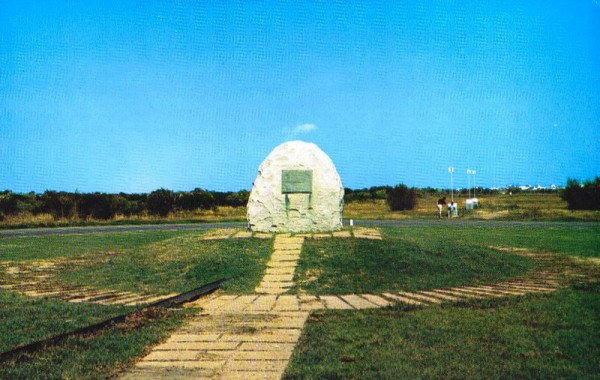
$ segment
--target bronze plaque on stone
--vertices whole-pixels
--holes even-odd
[[[308,194],[312,193],[312,170],[282,170],[282,194],[306,193]]]

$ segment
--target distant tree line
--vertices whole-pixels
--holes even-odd
[[[151,215],[164,217],[173,212],[184,211],[213,210],[221,206],[241,207],[247,204],[249,196],[247,189],[236,192],[218,192],[197,188],[192,191],[183,191],[177,192],[161,188],[150,193],[132,194],[123,193],[111,194],[97,192],[89,193],[46,191],[40,194],[32,192],[24,194],[7,190],[0,193],[0,221],[6,216],[27,213],[34,215],[49,214],[56,219],[72,218],[108,220],[120,215],[127,217]],[[443,196],[450,192],[450,189],[434,188],[410,188],[402,184],[395,186],[377,186],[360,189],[345,189],[344,201],[348,204],[353,202],[385,200],[392,211],[410,210],[415,208],[418,197],[429,196]],[[568,203],[570,210],[590,209],[599,210],[598,190],[600,180],[598,176],[594,181],[588,181],[582,184],[574,180],[569,180],[561,195]],[[497,194],[501,190],[476,187],[476,194],[486,195]],[[455,190],[455,194],[467,195],[470,189]],[[515,193],[522,191],[519,187],[503,189]]]
[[[562,199],[566,201],[570,210],[600,210],[600,177],[597,177],[593,180],[589,180],[582,183],[574,179],[569,179],[566,186],[561,193]]]
[[[78,218],[84,220],[89,219],[108,220],[120,215],[127,217],[150,215],[164,217],[173,212],[184,211],[209,210],[222,206],[240,207],[247,204],[249,196],[248,190],[241,190],[237,192],[224,192],[210,191],[197,188],[192,191],[177,192],[161,188],[150,193],[131,194],[123,193],[113,194],[96,192],[88,193],[53,191],[48,190],[40,194],[33,192],[22,194],[7,190],[0,193],[0,220],[7,216],[23,213],[27,213],[32,215],[49,214],[56,220]],[[402,187],[378,186],[360,190],[345,189],[345,204],[357,201],[373,201],[379,199],[387,200],[392,210],[411,210],[416,203],[417,195],[428,192],[444,191],[435,189],[426,189],[418,190],[413,188],[407,193],[406,186],[398,185]]]
[[[387,199],[387,191],[392,188],[389,186],[375,186],[377,187],[366,188],[354,190],[349,188],[344,188],[344,203],[350,203],[356,201],[371,201],[379,199]]]
[[[97,192],[90,193],[46,191],[40,195],[33,192],[25,194],[14,193],[8,190],[0,192],[0,220],[7,216],[22,213],[29,213],[33,215],[46,214],[52,215],[55,219],[72,218],[109,220],[117,215],[130,216],[156,215],[163,217],[174,211],[190,211],[215,209],[220,206],[230,206],[234,207],[245,206],[248,200],[249,192],[245,190],[234,192],[215,192],[197,188],[192,191],[179,192],[163,189],[159,189],[147,194],[110,194]]]

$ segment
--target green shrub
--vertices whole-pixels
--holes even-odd
[[[394,211],[412,210],[416,207],[417,197],[417,192],[415,188],[408,188],[405,184],[401,184],[387,190],[387,202],[391,210]]]
[[[7,190],[0,193],[0,215],[11,215],[17,213],[18,207],[17,198],[14,196],[15,194]]]
[[[154,191],[148,195],[148,211],[153,215],[159,215],[163,217],[167,216],[173,209],[175,204],[175,195],[171,190],[161,189]]]
[[[569,179],[566,186],[561,195],[561,198],[567,202],[569,210],[600,210],[600,177],[596,177],[593,181],[586,181],[581,185],[576,179]]]
[[[71,194],[64,192],[48,191],[47,189],[41,196],[42,205],[41,207],[42,211],[50,214],[57,220],[63,218],[70,218],[76,214],[77,204],[75,197],[71,196]]]
[[[73,199],[78,199],[77,209],[80,218],[85,219],[89,217],[96,219],[108,220],[113,218],[117,211],[119,204],[119,199],[114,199],[113,195],[97,192],[95,193],[88,193],[74,196]]]
[[[216,202],[214,197],[211,192],[201,189],[197,188],[190,192],[182,192],[177,195],[176,204],[176,208],[183,210],[191,211],[199,209],[210,209],[216,207]]]

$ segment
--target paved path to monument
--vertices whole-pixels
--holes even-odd
[[[175,333],[165,342],[153,348],[152,352],[137,363],[135,369],[125,375],[125,379],[190,378],[253,379],[279,379],[284,372],[310,312],[317,309],[341,309],[354,310],[383,307],[398,303],[425,306],[476,298],[502,297],[554,291],[564,284],[564,273],[549,271],[543,262],[552,260],[553,255],[516,249],[498,248],[515,253],[533,257],[542,264],[537,270],[515,279],[495,284],[457,287],[414,292],[388,292],[374,294],[323,295],[319,296],[282,294],[293,285],[293,276],[305,237],[330,238],[336,237],[382,239],[377,229],[355,228],[353,232],[343,231],[332,234],[298,235],[276,235],[274,239],[274,249],[265,274],[260,284],[252,295],[214,295],[197,301],[190,306],[202,307],[203,311]],[[230,237],[250,237],[240,232]],[[229,233],[211,236],[210,238],[226,237]]]

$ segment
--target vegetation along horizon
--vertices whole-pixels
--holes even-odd
[[[236,192],[216,192],[197,188],[192,191],[175,192],[161,188],[148,194],[71,193],[67,192],[47,191],[41,194],[33,193],[20,194],[6,190],[0,193],[0,228],[12,228],[79,225],[194,222],[229,221],[244,221],[246,217],[245,207],[249,196],[247,189]],[[569,180],[565,188],[549,189],[510,187],[503,189],[474,188],[457,190],[426,188],[421,189],[409,188],[405,185],[389,186],[377,186],[366,189],[345,189],[345,201],[344,217],[348,219],[390,219],[429,218],[437,214],[437,201],[444,197],[448,203],[455,201],[459,208],[459,217],[474,219],[517,220],[583,220],[600,221],[600,176],[592,180],[581,182]],[[466,200],[477,197],[479,206],[472,210],[465,210]]]

